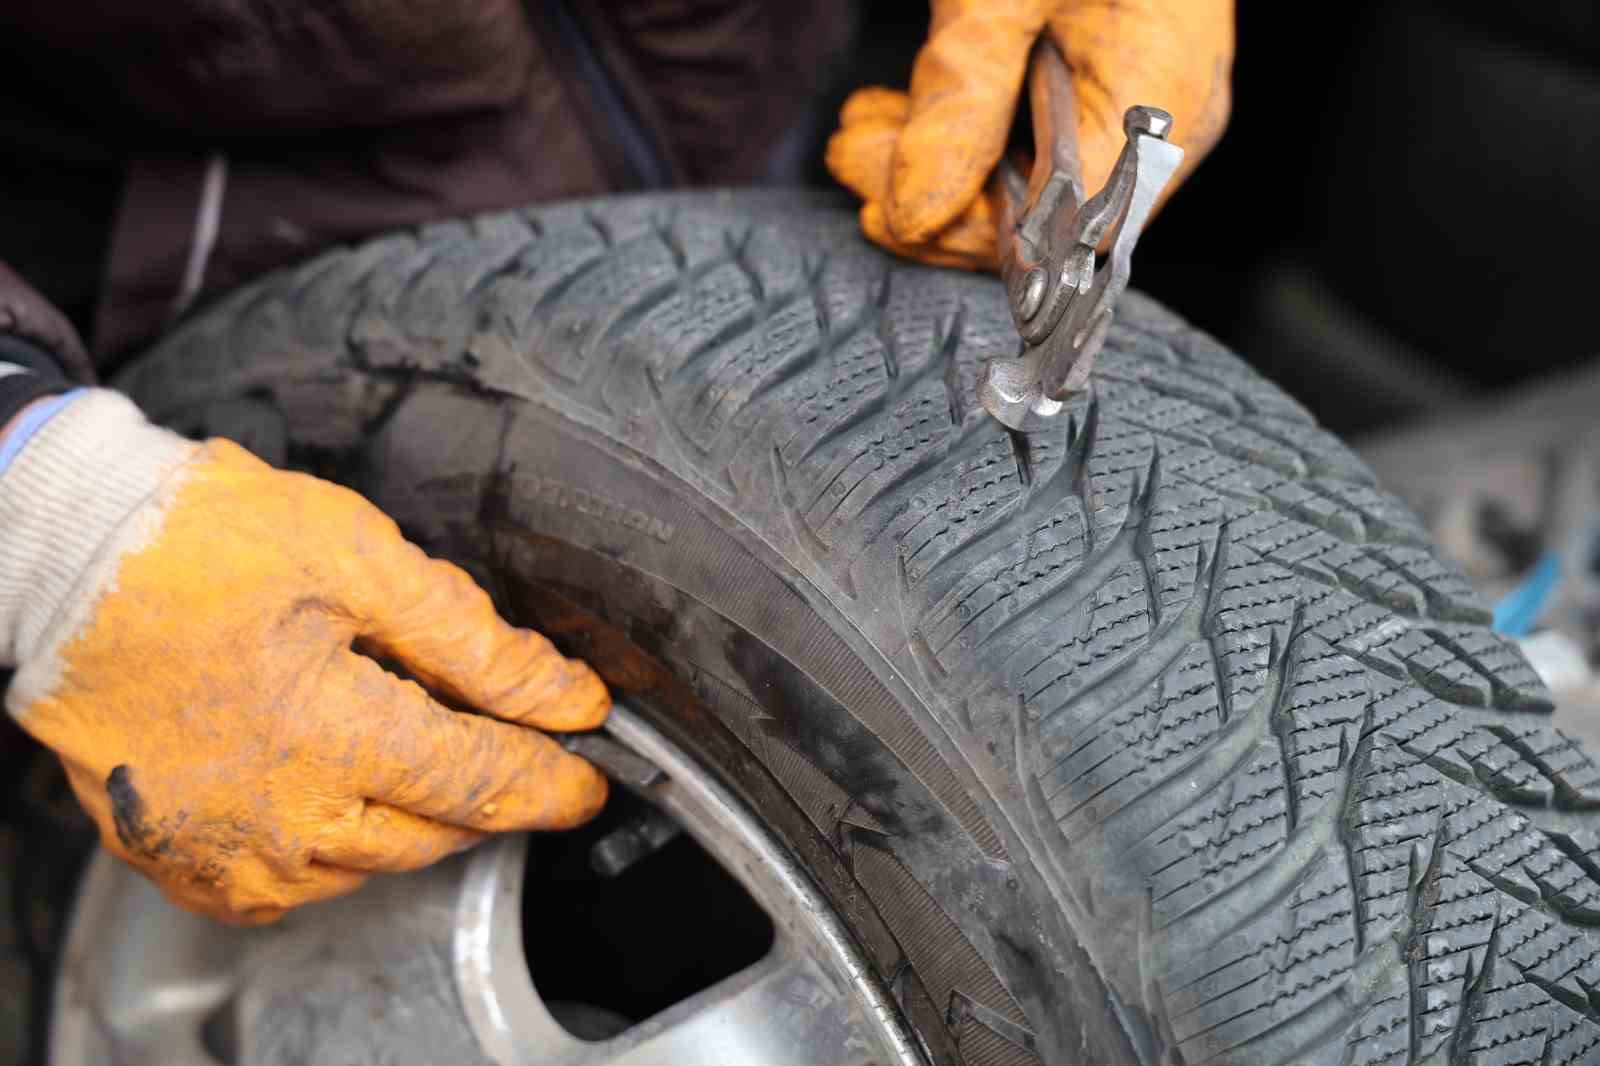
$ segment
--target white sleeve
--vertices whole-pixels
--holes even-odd
[[[0,666],[15,666],[25,661],[56,613],[88,571],[97,552],[124,520],[191,456],[199,446],[170,431],[152,425],[129,399],[109,389],[92,389],[75,398],[36,431],[0,476]]]

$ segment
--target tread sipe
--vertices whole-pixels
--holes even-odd
[[[1230,352],[1143,297],[1127,295],[1088,394],[1045,433],[1011,434],[973,405],[980,361],[1018,343],[995,281],[893,261],[861,242],[848,215],[786,194],[693,194],[561,205],[426,227],[335,252],[246,288],[184,324],[123,380],[154,416],[191,430],[230,433],[269,457],[357,484],[430,549],[457,557],[491,586],[505,610],[593,659],[754,802],[835,901],[937,1063],[1560,1066],[1600,1062],[1600,770],[1580,747],[1547,725],[1552,706],[1538,680],[1413,518],[1342,445]],[[662,672],[623,667],[625,645]]]

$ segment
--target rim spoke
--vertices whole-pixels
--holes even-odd
[[[883,1062],[878,1043],[840,989],[814,964],[806,960],[771,958],[638,1026],[611,1043],[594,1046],[590,1057],[573,1061],[588,1066],[652,1066],[688,1062],[723,1062],[780,1066],[815,1066],[820,1063],[857,1066]]]

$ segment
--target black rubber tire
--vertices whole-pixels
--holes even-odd
[[[832,897],[938,1064],[1576,1064],[1600,1057],[1599,771],[1578,747],[1546,726],[1546,692],[1412,518],[1345,448],[1242,362],[1143,297],[1125,298],[1090,395],[1044,434],[1010,434],[971,403],[979,361],[1017,343],[995,281],[892,261],[859,240],[850,214],[773,193],[651,196],[544,208],[427,227],[336,252],[247,288],[185,324],[121,381],[156,417],[189,431],[231,434],[270,458],[357,485],[430,549],[463,562],[490,587],[504,611],[586,657],[749,799]]]

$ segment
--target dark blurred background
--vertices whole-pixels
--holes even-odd
[[[1234,347],[1342,434],[1356,434],[1498,394],[1506,385],[1576,366],[1597,352],[1592,316],[1600,226],[1600,5],[1593,0],[1422,0],[1313,4],[1241,0],[1233,118],[1222,142],[1144,238],[1135,257],[1134,283]],[[905,84],[928,18],[924,2],[864,3],[860,41],[837,98],[859,83]]]

